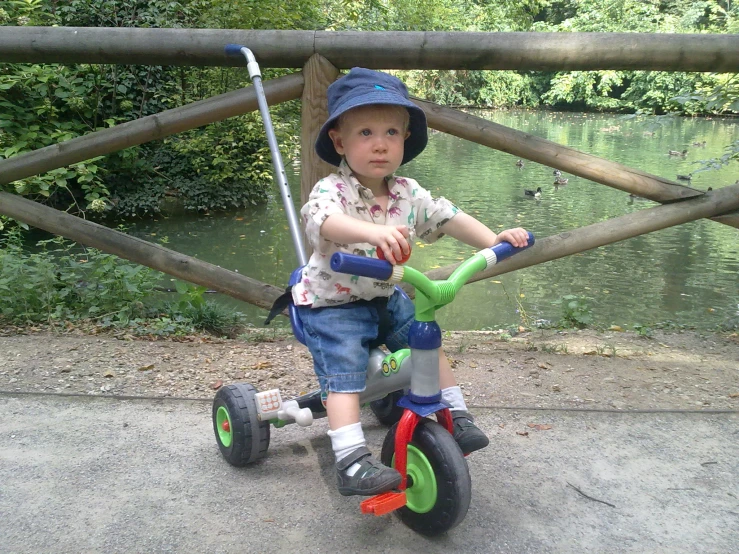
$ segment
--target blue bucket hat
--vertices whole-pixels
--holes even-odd
[[[387,73],[356,67],[330,85],[327,92],[329,117],[320,130],[315,145],[318,156],[331,165],[338,166],[342,158],[336,151],[328,131],[334,127],[340,115],[353,108],[369,105],[396,105],[406,107],[410,115],[409,128],[410,136],[405,140],[404,155],[401,165],[410,161],[424,150],[428,141],[426,117],[422,109],[409,100],[407,88],[401,80]]]

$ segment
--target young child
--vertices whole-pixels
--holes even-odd
[[[497,234],[441,197],[435,199],[414,180],[393,175],[399,166],[415,158],[428,144],[425,113],[408,99],[407,89],[400,80],[388,74],[356,67],[328,87],[329,118],[321,129],[315,147],[319,157],[338,168],[338,172],[318,181],[301,211],[307,236],[314,251],[292,292],[304,329],[306,343],[313,357],[315,371],[326,400],[330,439],[336,458],[339,492],[343,495],[373,495],[398,487],[402,478],[397,471],[380,463],[368,451],[360,422],[359,393],[364,390],[369,348],[379,340],[392,351],[407,347],[408,332],[414,317],[414,304],[391,285],[370,278],[334,273],[329,266],[332,253],[342,251],[376,258],[379,249],[393,265],[410,253],[410,243],[416,236],[429,243],[446,234],[482,250],[506,240],[518,248],[527,245],[527,231],[517,227]],[[440,356],[440,380],[443,400],[451,405],[456,440],[465,455],[488,445],[488,438],[473,422],[443,351]]]

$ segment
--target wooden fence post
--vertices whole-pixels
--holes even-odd
[[[303,68],[304,86],[302,97],[301,130],[301,205],[307,201],[310,192],[317,181],[335,171],[334,167],[321,160],[315,152],[314,144],[321,127],[328,117],[327,102],[327,88],[339,76],[339,70],[320,54],[312,55]]]

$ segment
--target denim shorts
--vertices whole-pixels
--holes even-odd
[[[315,371],[322,392],[358,393],[365,390],[366,371],[369,358],[369,346],[377,337],[380,318],[377,307],[371,303],[355,302],[337,306],[314,308],[307,306],[297,306],[304,330],[305,342],[313,357]],[[384,345],[392,352],[407,347],[409,330],[414,318],[414,305],[404,293],[396,290],[387,303],[387,309],[391,324]]]

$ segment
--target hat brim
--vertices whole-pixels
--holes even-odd
[[[342,114],[351,109],[362,106],[375,105],[395,105],[407,108],[410,116],[408,130],[411,135],[405,140],[404,153],[401,165],[410,161],[420,154],[426,147],[428,140],[426,117],[424,111],[409,100],[403,98],[397,94],[381,90],[376,90],[357,97],[351,98],[343,105],[339,106],[323,125],[318,135],[315,145],[316,152],[321,159],[330,164],[336,166],[340,165],[342,158],[336,151],[329,135],[329,130],[334,127],[337,120]]]

